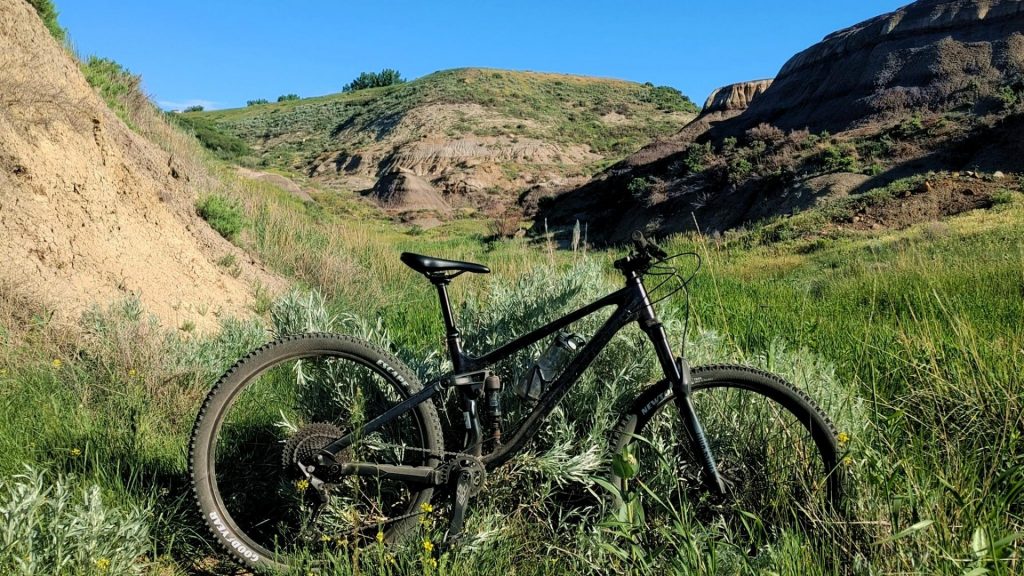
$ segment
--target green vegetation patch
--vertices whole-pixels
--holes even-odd
[[[29,4],[34,8],[53,37],[61,43],[67,42],[67,31],[59,24],[58,19],[59,14],[52,0],[28,0]]]
[[[371,88],[376,88],[390,86],[407,82],[396,69],[385,68],[380,73],[370,72],[363,72],[351,82],[347,84],[342,88],[342,92],[349,92]]]
[[[202,145],[220,158],[228,160],[237,160],[253,153],[245,141],[223,130],[203,116],[191,113],[171,113],[167,116],[173,123],[193,134]]]
[[[225,238],[231,240],[235,239],[244,226],[245,221],[240,206],[237,202],[219,194],[211,194],[198,202],[196,207],[198,215],[208,222],[212,228]]]
[[[141,76],[132,73],[117,62],[111,59],[94,56],[89,56],[81,65],[82,72],[89,84],[96,89],[111,110],[123,121],[131,127],[130,108],[133,101],[145,101],[146,97],[141,93]]]

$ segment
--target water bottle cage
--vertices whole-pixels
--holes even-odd
[[[585,343],[585,339],[573,333],[567,332],[558,332],[519,384],[516,391],[519,396],[529,401],[537,401],[546,390],[548,385],[556,379],[556,375],[561,369],[570,356],[578,351]]]

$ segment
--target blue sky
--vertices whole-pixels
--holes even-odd
[[[906,4],[908,0],[699,0],[611,2],[607,1],[392,1],[253,1],[182,0],[171,2],[95,0],[55,0],[61,17],[79,54],[111,57],[143,77],[145,90],[163,107],[172,109],[198,103],[210,108],[242,107],[247,100],[296,93],[304,97],[336,92],[360,72],[394,68],[410,79],[443,69],[472,66],[569,73],[618,78],[677,87],[700,105],[713,88],[733,82],[774,76],[788,57],[820,40],[826,34]]]

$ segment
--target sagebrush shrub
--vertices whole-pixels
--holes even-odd
[[[218,194],[212,194],[202,199],[197,205],[197,214],[208,222],[212,228],[225,238],[231,240],[237,237],[244,224],[244,220],[241,207],[237,203],[226,197]]]
[[[113,574],[143,574],[148,566],[145,558],[151,549],[149,521],[150,510],[134,506],[114,507],[107,504],[98,486],[79,487],[69,478],[55,477],[27,467],[25,473],[0,480],[0,573],[28,576],[71,576]]]

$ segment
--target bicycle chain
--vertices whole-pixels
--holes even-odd
[[[411,451],[427,454],[433,456],[439,455],[442,459],[447,456],[452,458],[437,467],[442,475],[440,484],[446,484],[450,482],[452,473],[463,467],[459,465],[460,461],[468,460],[473,462],[473,467],[485,471],[486,467],[481,457],[464,452],[442,451],[431,450],[420,448],[387,444],[380,444],[381,447]]]

